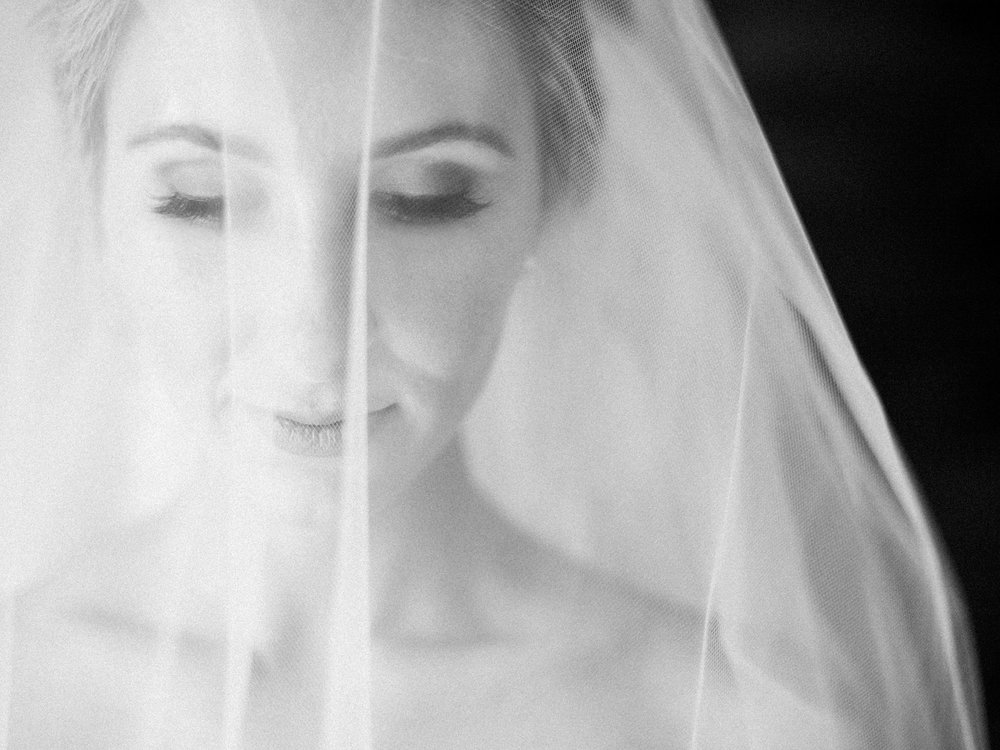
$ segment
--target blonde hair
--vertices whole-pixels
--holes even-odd
[[[52,41],[53,69],[55,90],[64,112],[68,129],[79,148],[85,155],[97,155],[102,151],[105,119],[104,94],[120,41],[126,31],[129,17],[133,11],[134,0],[51,0],[43,10],[40,18]]]
[[[584,0],[486,0],[483,6],[503,14],[526,63],[535,96],[547,197],[568,191],[583,196],[592,184],[598,161],[603,114],[603,102],[592,49],[590,23]],[[135,0],[51,0],[40,16],[52,39],[53,67],[56,91],[67,119],[67,126],[81,153],[99,162],[103,150],[105,117],[105,91],[115,60],[115,55],[136,5]],[[603,14],[624,26],[630,24],[630,15],[624,0],[605,0],[595,4]]]

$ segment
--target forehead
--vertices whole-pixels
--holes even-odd
[[[460,0],[384,0],[378,25],[376,65],[373,78],[370,55],[373,31],[370,3],[356,0],[146,0],[135,19],[120,54],[110,83],[107,114],[109,139],[127,136],[127,131],[165,121],[193,121],[257,140],[274,152],[288,151],[332,158],[355,151],[362,133],[366,99],[373,97],[375,138],[448,120],[483,122],[521,137],[530,96],[512,40],[495,14],[473,15]]]

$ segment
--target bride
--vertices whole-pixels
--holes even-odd
[[[857,362],[737,81],[701,6],[649,3],[280,0],[52,0],[18,38],[54,71],[59,163],[32,183],[3,207],[41,228],[0,284],[24,283],[3,324],[24,334],[3,349],[11,407],[0,432],[13,478],[6,480],[3,674],[6,747],[818,748],[977,747],[976,697],[956,595],[874,396]],[[71,199],[86,207],[73,221],[60,209]],[[32,123],[34,114],[9,108],[5,120]]]

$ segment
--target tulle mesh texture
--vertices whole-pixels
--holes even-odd
[[[704,5],[693,2],[322,0],[57,0],[11,7],[2,40],[0,339],[0,748],[464,748],[981,748],[983,744],[971,643],[956,588],[870,384],[855,354],[742,88]]]

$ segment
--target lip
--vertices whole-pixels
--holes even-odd
[[[257,422],[273,445],[282,451],[293,455],[308,457],[333,457],[341,455],[344,450],[344,437],[345,419],[339,415],[308,417],[283,413],[264,413],[258,415]],[[391,418],[397,408],[395,403],[390,405],[372,410],[367,413],[367,422],[369,437]]]

